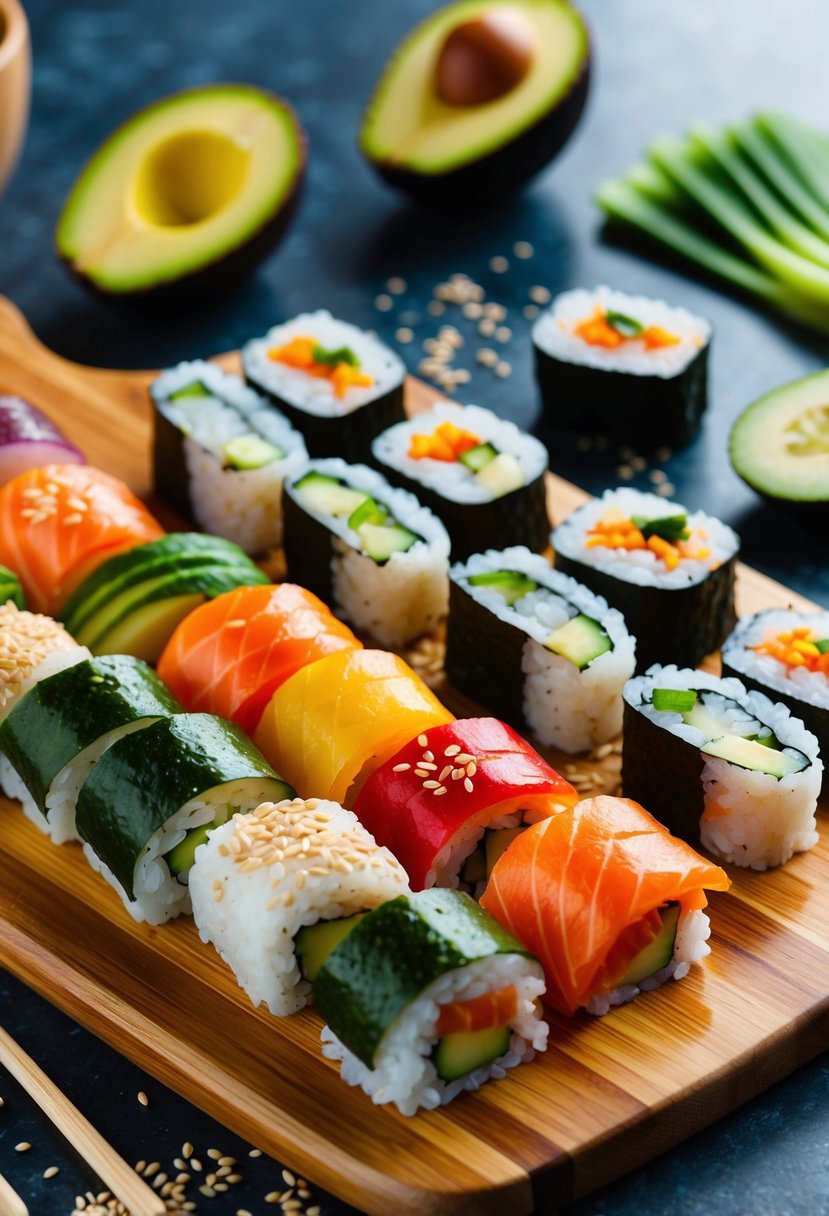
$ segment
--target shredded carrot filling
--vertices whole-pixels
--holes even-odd
[[[573,331],[575,336],[591,345],[612,349],[634,342],[642,342],[646,350],[654,350],[679,344],[681,338],[659,326],[642,327],[639,331],[627,334],[613,324],[604,310],[597,308],[593,315],[578,324]]]
[[[791,669],[802,667],[814,672],[818,672],[829,678],[829,650],[822,651],[818,643],[828,641],[817,637],[809,627],[798,627],[792,630],[769,636],[762,642],[749,648],[759,654],[770,656]]]
[[[454,462],[465,452],[480,445],[482,440],[474,434],[456,426],[451,421],[444,421],[438,425],[431,434],[412,434],[408,456],[413,459],[429,458],[447,462]]]
[[[269,349],[268,356],[271,360],[302,371],[310,376],[328,380],[331,384],[336,397],[342,399],[349,389],[356,387],[371,387],[375,382],[373,377],[346,361],[331,363],[319,362],[314,356],[314,352],[319,349],[319,343],[314,337],[302,335],[293,338],[281,347]]]
[[[508,1025],[514,1017],[517,1009],[517,993],[513,985],[482,994],[473,1000],[451,1002],[441,1006],[435,1030],[438,1038],[451,1034],[473,1032]]]
[[[686,540],[671,541],[653,534],[646,539],[639,527],[631,520],[612,507],[593,526],[588,533],[585,542],[587,548],[602,547],[632,551],[650,550],[665,566],[668,571],[676,570],[681,560],[705,560],[711,556],[710,550],[699,542],[705,539],[705,532],[700,528]]]

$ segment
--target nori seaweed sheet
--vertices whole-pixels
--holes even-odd
[[[731,665],[723,655],[722,664],[722,677],[730,676],[738,678],[749,691],[758,691],[769,697],[772,701],[781,703],[787,707],[795,717],[799,718],[804,724],[818,739],[820,755],[824,763],[824,770],[821,791],[824,795],[829,793],[829,709],[814,705],[795,696],[781,692]]]
[[[154,488],[157,495],[183,517],[193,519],[193,511],[190,489],[190,478],[184,453],[184,433],[167,417],[162,404],[151,398],[153,402],[154,436],[153,445],[153,468]]]
[[[700,820],[704,810],[704,792],[701,777],[705,761],[699,749],[655,722],[625,701],[623,722],[622,795],[639,803],[674,834],[695,846],[699,844]]]
[[[524,675],[522,671],[522,650],[528,635],[525,631],[501,619],[487,607],[479,602],[469,590],[450,577],[449,592],[449,612],[446,636],[445,672],[448,678],[457,689],[495,714],[519,726],[524,726],[523,705]]]
[[[408,477],[398,468],[372,455],[370,462],[383,473],[391,484],[413,492],[423,506],[429,507],[442,521],[450,536],[452,560],[458,561],[488,549],[501,549],[514,545],[524,545],[534,552],[543,552],[549,546],[551,522],[547,510],[545,471],[524,485],[502,496],[483,503],[463,503],[452,501],[415,479]]]
[[[681,373],[669,378],[614,371],[558,360],[534,344],[536,373],[541,396],[544,424],[550,428],[587,434],[597,432],[609,436],[638,451],[647,452],[664,445],[676,448],[687,445],[697,433],[707,404],[708,354],[710,343],[705,344]]]
[[[403,384],[402,380],[377,397],[347,414],[332,416],[321,416],[309,413],[281,397],[252,375],[245,366],[245,378],[248,385],[261,394],[265,395],[302,435],[310,458],[339,456],[349,463],[371,462],[371,441],[384,430],[405,419]]]
[[[637,671],[642,672],[655,663],[674,663],[682,667],[696,667],[704,657],[717,649],[736,623],[734,588],[737,554],[729,559],[700,582],[683,588],[669,589],[630,583],[573,558],[555,553],[555,568],[570,575],[607,600],[609,604],[622,612],[629,631],[636,637]]]
[[[293,486],[286,483],[283,488],[284,549],[288,579],[301,585],[315,594],[333,609],[332,570],[331,564],[333,553],[332,532],[325,524],[304,508],[292,492]]]

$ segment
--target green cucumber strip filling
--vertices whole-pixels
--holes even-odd
[[[636,515],[631,517],[631,522],[639,529],[646,540],[653,535],[672,543],[688,539],[690,535],[690,531],[687,525],[687,514],[683,514],[663,517],[653,519],[643,516]]]
[[[210,397],[214,395],[201,381],[195,381],[190,384],[183,387],[169,394],[168,399],[171,403],[186,399]]]
[[[491,1063],[508,1052],[511,1035],[511,1027],[507,1025],[474,1031],[455,1033],[439,1039],[431,1055],[438,1075],[443,1081],[451,1082]]]
[[[651,702],[654,709],[658,711],[673,712],[683,714],[693,709],[697,700],[697,693],[692,690],[683,690],[655,688],[652,693]]]
[[[492,444],[485,442],[472,447],[458,456],[458,461],[474,473],[478,473],[498,456],[498,451]]]
[[[231,807],[227,806],[217,812],[212,821],[194,828],[187,832],[183,840],[166,854],[164,858],[172,874],[178,876],[188,871],[194,863],[196,847],[207,842],[209,833],[216,828],[227,822],[233,812]]]
[[[220,449],[225,465],[240,471],[254,470],[283,459],[286,454],[283,450],[253,432],[230,439],[222,444]]]
[[[829,638],[818,640],[814,643],[820,654],[824,654],[829,652]]]
[[[644,332],[644,327],[638,320],[618,311],[608,310],[605,315],[605,320],[608,325],[615,330],[622,336],[627,338],[636,337]]]
[[[500,571],[483,572],[469,576],[467,581],[470,586],[477,586],[486,587],[498,592],[504,599],[508,606],[514,605],[517,601],[538,588],[538,583],[525,574],[513,571],[499,570]]]
[[[358,913],[348,917],[322,921],[300,928],[294,939],[295,956],[303,978],[312,983],[316,980],[319,971],[331,953],[362,919],[365,913]]]
[[[634,957],[619,985],[636,984],[661,970],[670,963],[673,956],[680,909],[678,902],[672,901],[658,910],[662,922],[662,926],[656,937]]]
[[[368,496],[355,509],[349,517],[347,522],[349,528],[358,532],[364,523],[379,525],[394,521],[390,519],[390,512],[385,505]]]
[[[312,348],[312,357],[315,362],[329,366],[335,367],[340,364],[344,363],[356,368],[361,367],[361,361],[353,350],[347,346],[336,348],[328,348],[316,343]]]

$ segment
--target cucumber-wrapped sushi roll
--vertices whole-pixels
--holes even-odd
[[[445,670],[455,687],[479,703],[519,724],[525,724],[542,743],[570,752],[584,751],[616,736],[622,725],[622,687],[635,670],[635,643],[620,612],[609,608],[606,601],[569,577],[551,568],[545,559],[521,546],[499,551],[488,551],[450,568],[450,612],[447,630]]]
[[[548,1026],[541,1020],[538,999],[545,989],[541,968],[526,949],[468,896],[456,891],[434,889],[392,899],[361,919],[328,956],[318,973],[314,988],[314,1004],[328,1024],[322,1032],[323,1054],[341,1063],[341,1076],[349,1085],[359,1085],[377,1104],[394,1103],[404,1115],[446,1104],[462,1091],[478,1089],[487,1079],[497,1079],[547,1046]]]
[[[236,811],[248,812],[264,801],[279,801],[293,796],[294,790],[275,772],[237,726],[210,715],[182,714],[161,720],[117,740],[98,760],[77,797],[76,824],[88,862],[116,888],[130,914],[137,920],[158,925],[191,909],[187,882],[197,845],[205,841],[211,830],[228,820]]]
[[[396,354],[373,334],[333,317],[325,310],[302,314],[247,343],[242,352],[243,371],[250,386],[267,396],[301,433],[311,457],[339,455],[348,460],[368,460],[372,438],[404,417],[403,399],[404,365]]]
[[[260,554],[282,543],[281,491],[284,478],[293,475],[308,460],[304,440],[283,415],[238,377],[206,361],[183,363],[163,373],[150,387],[154,410],[154,476],[156,492],[184,516],[194,519],[203,530],[235,542],[248,554]]]
[[[598,1016],[669,980],[684,978],[692,964],[709,954],[705,888],[725,892],[731,883],[723,871],[673,836],[644,809],[628,799],[602,796],[581,801],[576,806],[529,828],[514,841],[497,862],[480,903],[542,961],[547,987],[545,1002],[568,1016],[583,1008]]]
[[[353,814],[331,801],[297,799],[274,804],[269,801],[213,830],[206,843],[198,847],[189,882],[194,918],[203,942],[212,942],[254,1004],[264,1003],[273,1014],[284,1017],[307,1004],[318,969],[332,947],[353,928],[363,913],[409,890],[406,873],[387,849],[379,847]]]
[[[627,488],[609,491],[574,511],[552,534],[556,568],[578,580],[622,612],[628,629],[636,639],[637,668],[641,671],[658,661],[693,666],[718,647],[735,623],[734,585],[739,539],[730,527],[700,511],[690,513],[683,507],[658,496]]]
[[[772,609],[742,618],[723,646],[721,654],[723,676],[737,676],[748,689],[764,692],[774,700],[781,702],[817,737],[822,757],[829,757],[829,612]],[[824,790],[829,779],[824,766]]]
[[[18,792],[26,815],[58,844],[76,839],[75,812],[78,793],[98,758],[119,739],[180,711],[181,707],[148,665],[127,655],[87,658],[40,680],[20,699],[0,725],[0,749],[22,785]]]
[[[706,320],[661,302],[600,287],[594,291],[579,289],[560,294],[534,324],[532,335],[538,380],[545,416],[552,427],[584,433],[601,432],[643,452],[660,445],[682,446],[697,433],[707,402],[707,362],[712,328]]]
[[[760,692],[748,692],[739,679],[723,679],[695,670],[656,666],[626,685],[622,777],[623,793],[643,803],[675,834],[703,846],[723,861],[759,870],[785,863],[795,853],[811,848],[817,841],[815,813],[823,770],[816,737],[782,704],[776,704]]]
[[[339,615],[386,646],[401,646],[434,629],[448,607],[449,536],[440,520],[407,491],[392,488],[382,475],[364,465],[350,465],[338,458],[314,461],[286,484],[284,501],[286,562],[289,577],[319,595]]]
[[[462,560],[483,547],[501,548],[511,544],[523,544],[535,551],[543,551],[549,543],[549,522],[546,499],[547,451],[541,442],[490,411],[477,406],[437,403],[433,408],[382,433],[372,445],[373,461],[391,482],[411,491],[443,521],[451,539],[453,557]]]
[[[577,802],[577,792],[507,725],[492,718],[471,718],[431,728],[399,750],[366,781],[355,804],[355,813],[379,842],[388,846],[405,866],[414,890],[436,886],[464,888],[474,894],[486,881],[499,855],[526,826]]]

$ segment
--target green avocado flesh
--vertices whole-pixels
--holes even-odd
[[[829,369],[781,387],[753,403],[737,419],[730,436],[730,458],[735,471],[753,489],[772,498],[795,503],[829,504]]]
[[[472,888],[488,880],[497,862],[515,838],[525,830],[525,823],[512,828],[496,829],[486,829],[476,847],[463,863],[460,876],[462,882]]]
[[[501,497],[521,487],[525,484],[524,476],[519,462],[516,457],[511,454],[502,452],[483,465],[475,475],[477,482],[488,490],[493,498]]]
[[[481,159],[514,140],[557,106],[570,93],[588,56],[588,35],[575,9],[560,0],[513,0],[535,33],[535,52],[527,74],[503,95],[483,104],[458,106],[445,104],[436,92],[435,77],[436,64],[446,38],[457,26],[474,20],[497,6],[492,0],[463,0],[440,9],[421,23],[397,49],[378,85],[361,128],[360,145],[365,155],[374,162],[423,174],[439,175]]]
[[[313,983],[325,961],[338,944],[345,938],[362,918],[365,913],[358,913],[350,917],[318,922],[300,929],[294,938],[295,952],[300,970],[305,979]]]
[[[182,387],[169,395],[169,401],[174,402],[188,399],[209,397],[213,395],[206,386],[199,381],[195,381],[190,384]]]
[[[468,580],[469,585],[485,587],[498,592],[504,599],[507,605],[511,606],[526,595],[536,590],[539,585],[526,575],[518,572],[502,570],[498,571],[485,572],[471,575]]]
[[[394,553],[407,551],[420,539],[415,533],[393,519],[387,507],[363,491],[355,489],[333,477],[313,471],[298,479],[293,490],[305,508],[320,516],[329,516],[337,519],[347,517],[347,526],[359,535],[361,542],[361,551],[378,564],[386,562]]]
[[[662,923],[661,929],[657,935],[632,961],[619,986],[638,983],[667,966],[673,956],[680,908],[678,903],[673,903],[659,910]]]
[[[284,458],[285,452],[258,435],[250,433],[229,440],[222,445],[220,450],[226,465],[239,471],[254,470]]]
[[[613,645],[607,633],[597,621],[580,613],[551,633],[544,643],[546,648],[566,658],[581,670],[585,669],[594,660],[613,649]]]
[[[702,749],[703,754],[716,758],[720,758],[745,769],[765,773],[780,779],[802,770],[808,766],[808,759],[803,755],[791,756],[757,740],[734,735],[724,735],[705,744]]]
[[[227,821],[232,809],[228,807],[224,811],[217,814],[212,821],[193,829],[187,833],[183,840],[165,855],[165,859],[172,874],[181,875],[190,869],[194,863],[196,848],[207,841],[210,832]]]
[[[433,1059],[438,1076],[447,1081],[456,1080],[504,1055],[508,1051],[511,1034],[509,1025],[476,1031],[451,1034],[439,1040],[433,1054]]]
[[[305,145],[290,108],[273,95],[248,85],[206,85],[162,99],[131,117],[99,147],[75,183],[60,216],[56,234],[57,251],[77,273],[102,290],[115,293],[143,291],[185,278],[234,254],[264,233],[291,199],[302,173]]]

